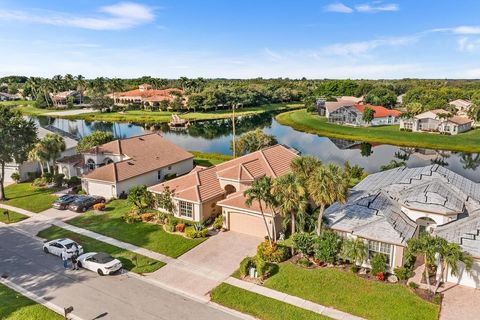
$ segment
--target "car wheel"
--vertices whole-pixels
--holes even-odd
[[[47,247],[44,247],[43,250],[46,254],[49,254],[50,253]]]
[[[102,270],[100,269],[98,269],[97,272],[100,276],[104,276],[104,274]]]

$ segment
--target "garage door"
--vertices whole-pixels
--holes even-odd
[[[458,265],[458,269],[457,276],[451,274],[450,270],[447,270],[447,281],[450,282],[461,285],[473,288],[480,289],[480,261],[476,260],[475,259],[471,270],[467,271],[464,264],[460,262]]]
[[[236,212],[230,212],[229,221],[230,227],[229,225],[229,230],[241,233],[263,238],[266,236],[266,231],[264,222],[262,216],[257,216]]]
[[[108,184],[100,183],[99,182],[87,181],[88,185],[86,188],[89,195],[102,196],[106,198],[107,199],[109,199],[113,197],[112,190],[112,185]]]

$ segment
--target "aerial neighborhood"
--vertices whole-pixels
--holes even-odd
[[[113,319],[258,320],[472,320],[480,318],[480,87],[478,3],[428,0],[408,3],[385,1],[280,2],[228,1],[217,3],[186,1],[0,1],[2,56],[0,63],[0,320]]]

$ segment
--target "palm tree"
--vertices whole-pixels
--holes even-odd
[[[48,154],[44,147],[42,143],[39,142],[35,144],[35,145],[29,153],[28,155],[28,159],[32,161],[38,161],[38,162],[40,166],[42,176],[44,172],[44,165],[48,160]]]
[[[278,206],[281,215],[285,217],[290,215],[291,229],[292,236],[296,231],[296,212],[301,212],[305,211],[308,204],[308,200],[306,196],[306,192],[304,187],[293,173],[288,173],[274,180],[271,191],[279,205]]]
[[[475,170],[480,166],[480,153],[473,154],[471,153],[461,153],[460,156],[460,163],[462,163],[464,169],[468,169]]]
[[[40,142],[43,146],[44,149],[47,154],[47,159],[46,159],[48,167],[47,168],[48,172],[51,172],[50,163],[56,160],[66,148],[66,145],[63,137],[57,134],[48,133]]]
[[[117,78],[112,78],[114,79],[110,79],[107,83],[107,87],[112,94],[112,97],[115,105],[115,92],[119,92],[123,90],[123,82],[121,79]]]
[[[443,239],[439,238],[440,260],[441,258],[440,264],[441,272],[434,291],[434,294],[436,294],[441,284],[446,281],[445,277],[447,277],[445,273],[448,268],[453,276],[458,274],[458,263],[463,262],[466,270],[471,270],[473,263],[473,259],[471,255],[467,253],[462,251],[461,247],[455,243],[450,243]]]
[[[318,167],[322,165],[322,162],[318,159],[312,156],[302,156],[300,157],[295,157],[290,164],[290,168],[294,174],[300,178],[300,179],[307,180],[307,179],[314,170]]]
[[[76,78],[76,88],[80,93],[80,104],[84,103],[83,102],[83,97],[84,91],[86,88],[86,84],[85,77],[81,75],[77,75]]]
[[[67,74],[64,76],[64,80],[65,88],[68,90],[70,90],[74,88],[74,83],[75,79],[73,75],[69,74]]]
[[[50,93],[50,92],[52,89],[52,84],[50,80],[48,79],[41,79],[39,85],[39,87],[43,94],[47,105],[47,109],[49,107]]]
[[[319,213],[317,221],[317,234],[320,235],[320,234],[324,212],[326,207],[336,202],[345,203],[348,195],[348,179],[345,175],[344,171],[336,164],[330,164],[326,165],[322,165],[313,171],[307,181],[307,184],[311,200],[319,207]]]
[[[272,182],[270,177],[264,176],[257,180],[253,181],[252,186],[243,193],[246,198],[245,204],[249,207],[253,204],[254,201],[258,201],[260,210],[265,226],[267,232],[267,236],[271,246],[273,242],[272,238],[263,209],[263,204],[268,207],[272,202],[272,196],[271,192]]]
[[[361,265],[365,261],[367,257],[367,247],[365,242],[359,238],[354,239],[350,239],[344,240],[342,244],[341,255],[344,258],[357,265]]]

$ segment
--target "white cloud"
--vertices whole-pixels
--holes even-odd
[[[101,14],[86,16],[78,16],[63,12],[45,12],[5,10],[0,11],[0,20],[16,21],[63,26],[77,27],[86,29],[99,30],[119,30],[132,28],[155,20],[154,10],[147,6],[141,4],[130,2],[121,2],[112,5],[100,7],[97,11]]]
[[[390,3],[386,4],[378,3],[367,4],[363,4],[355,6],[355,9],[359,12],[367,13],[386,12],[398,11],[399,10],[399,6],[398,4]]]
[[[354,10],[351,8],[342,3],[338,2],[339,3],[332,3],[324,7],[324,11],[328,12],[347,13],[352,13]]]
[[[284,59],[283,55],[279,54],[280,53],[275,52],[268,48],[266,48],[265,47],[264,52],[270,60],[275,61],[279,61],[283,59]]]
[[[378,39],[367,41],[344,43],[338,43],[327,46],[323,48],[323,52],[328,55],[332,55],[355,56],[364,55],[377,48],[382,47],[390,47],[405,46],[413,43],[417,41],[420,35],[415,35],[413,36],[397,37]]]
[[[453,33],[458,34],[480,34],[480,26],[460,26],[450,29]],[[448,28],[447,30],[449,30]]]
[[[464,52],[474,52],[479,50],[480,48],[480,39],[472,39],[468,37],[462,37],[458,39],[458,47],[459,51]]]

